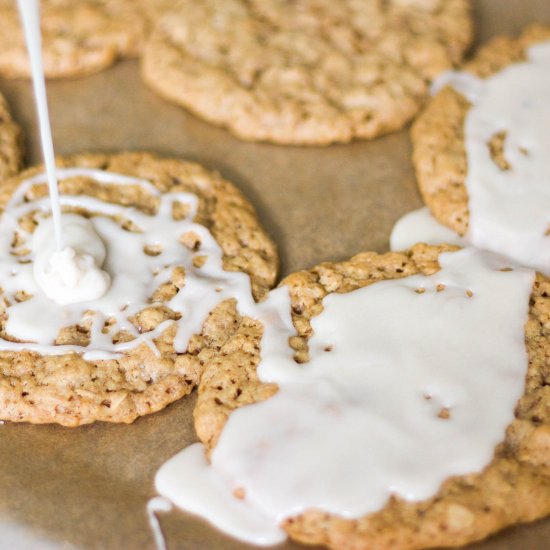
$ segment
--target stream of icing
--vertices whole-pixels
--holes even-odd
[[[42,60],[42,44],[40,24],[40,0],[17,0],[19,10],[23,26],[24,34],[29,54],[35,99],[39,122],[41,144],[48,181],[50,200],[50,206],[54,223],[54,234],[57,251],[61,251],[63,247],[63,240],[60,203],[59,204],[58,184],[55,172],[55,157],[49,116],[44,72]]]
[[[40,0],[18,0],[18,5],[29,55],[35,99],[39,122],[42,151],[46,170],[49,195],[49,206],[52,218],[51,223],[40,227],[33,243],[34,257],[34,273],[36,281],[47,297],[59,304],[84,302],[103,296],[109,288],[111,280],[109,275],[102,267],[105,256],[103,245],[92,224],[84,219],[78,220],[76,215],[69,219],[62,217],[55,163],[54,150],[47,101],[46,87],[42,59],[40,20]],[[65,221],[70,222],[67,227],[63,227]],[[95,253],[90,254],[91,248]]]
[[[279,393],[264,402],[239,409],[230,416],[208,465],[201,445],[191,446],[162,466],[155,482],[160,493],[182,508],[206,517],[225,532],[256,544],[275,544],[286,537],[278,525],[287,518],[314,507],[350,519],[380,509],[393,493],[411,501],[431,497],[445,478],[480,470],[487,464],[513,416],[514,406],[523,389],[527,361],[523,331],[534,272],[511,265],[509,260],[472,249],[440,256],[441,272],[382,282],[345,294],[331,294],[323,300],[324,311],[312,321],[314,335],[310,340],[310,360],[305,366],[294,363],[287,339],[293,334],[288,293],[284,287],[272,292],[263,304],[254,304],[247,275],[223,271],[221,250],[209,232],[193,221],[198,199],[185,193],[160,194],[149,182],[103,171],[75,168],[56,171],[40,56],[39,1],[19,0],[31,61],[47,173],[24,181],[13,195],[0,221],[0,274],[7,317],[0,350],[30,349],[45,354],[77,352],[91,359],[108,358],[144,343],[155,349],[154,338],[174,322],[177,326],[174,348],[183,353],[190,335],[199,331],[208,313],[223,300],[236,297],[239,311],[263,322],[262,356],[258,371],[261,381],[278,383]],[[524,178],[527,172],[540,200],[526,234],[515,238],[526,218],[509,211],[510,196],[526,208],[534,205],[521,190],[516,170],[509,170],[507,192],[500,191],[498,208],[488,206],[487,196],[468,187],[473,206],[469,241],[501,250],[502,239],[495,237],[504,222],[497,209],[512,215],[512,228],[504,237],[514,241],[512,256],[541,268],[548,268],[547,244],[548,204],[544,177],[525,158],[548,171],[538,142],[545,139],[536,115],[539,98],[548,91],[548,53],[543,46],[530,50],[530,69],[521,74],[526,85],[505,101],[493,91],[518,80],[518,75],[479,86],[467,97],[476,103],[468,120],[466,145],[471,165],[495,133],[510,131],[503,154]],[[136,185],[156,199],[158,206],[154,214],[84,196],[58,196],[57,178],[89,177],[101,184]],[[181,318],[164,322],[149,332],[141,333],[131,320],[141,310],[159,305],[151,296],[179,267],[185,268],[185,284],[166,305]],[[84,324],[90,336],[86,346],[54,345],[61,328]],[[170,509],[165,501],[153,500],[148,509],[158,545],[163,544],[154,512]],[[47,181],[51,198],[27,199],[31,187]],[[523,114],[496,127],[493,118],[515,110]],[[92,214],[89,218],[61,213],[61,206],[83,209]],[[489,170],[484,159],[482,174],[471,170],[467,181],[484,181]],[[188,206],[185,218],[176,220],[171,216],[177,202]],[[24,229],[19,220],[30,216],[38,226],[34,232]],[[200,247],[185,248],[180,236],[190,235]],[[133,339],[120,343],[115,340],[121,331]],[[535,133],[527,135],[527,126],[535,126]]]

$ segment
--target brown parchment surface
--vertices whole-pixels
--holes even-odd
[[[279,246],[282,262],[281,275],[327,260],[341,260],[363,250],[386,251],[391,227],[402,214],[421,205],[411,165],[408,130],[372,142],[322,148],[299,148],[243,143],[154,96],[139,80],[136,61],[127,61],[95,76],[69,81],[50,82],[48,88],[55,144],[58,155],[84,151],[145,150],[194,160],[219,171],[236,184],[256,207],[265,226]],[[77,548],[126,549],[155,548],[145,513],[146,500],[155,494],[153,480],[157,468],[172,455],[195,440],[191,419],[194,395],[130,426],[100,424],[74,429],[49,426],[6,424],[0,426],[0,548],[26,549]],[[535,21],[550,23],[550,0],[474,0],[477,44],[496,34],[518,32],[525,24]],[[220,534],[203,523],[178,511],[161,517],[169,549],[237,549],[247,547]],[[27,163],[41,161],[31,88],[27,81],[1,81],[0,86],[27,135]],[[513,528],[471,547],[480,550],[545,550],[550,548],[550,518],[530,525]],[[279,549],[303,548],[290,542]]]

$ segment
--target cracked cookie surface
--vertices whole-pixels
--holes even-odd
[[[415,122],[412,129],[413,161],[420,190],[424,201],[436,219],[461,235],[465,235],[469,223],[468,194],[465,182],[468,169],[468,162],[465,146],[464,126],[471,104],[462,94],[451,87],[446,87],[435,96]],[[464,66],[463,70],[481,79],[488,78],[514,63],[525,61],[527,48],[536,44],[550,40],[550,26],[536,25],[527,28],[519,38],[499,37],[495,38],[479,51],[473,59]],[[503,155],[503,135],[499,134],[488,144],[493,159],[501,169],[506,169],[507,162]]]

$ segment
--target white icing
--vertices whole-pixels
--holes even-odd
[[[310,362],[299,365],[292,360],[285,343],[289,333],[289,310],[280,289],[270,303],[273,315],[262,340],[262,356],[258,371],[261,381],[279,383],[279,392],[268,400],[233,411],[212,454],[212,467],[205,468],[200,447],[187,448],[159,471],[156,488],[183,509],[201,515],[230,534],[254,544],[260,540],[230,505],[206,509],[199,492],[218,495],[220,483],[225,483],[226,497],[216,496],[217,503],[231,498],[234,490],[245,493],[238,506],[246,504],[276,527],[282,520],[312,507],[351,519],[380,509],[393,493],[411,501],[431,497],[447,477],[479,471],[491,460],[495,446],[502,440],[524,386],[527,362],[523,331],[535,272],[521,268],[508,271],[509,260],[473,249],[440,255],[441,270],[435,274],[380,282],[346,294],[332,294],[323,299],[324,311],[311,322],[315,333],[310,340]],[[186,488],[196,478],[200,490]]]
[[[32,243],[34,258],[33,272],[37,283],[47,297],[62,305],[80,302],[89,302],[104,295],[110,285],[110,276],[100,268],[105,258],[105,248],[90,222],[79,216],[64,217],[70,223],[63,232],[63,226],[55,165],[55,158],[47,102],[46,88],[42,60],[40,22],[40,4],[38,0],[17,0],[29,54],[35,98],[39,122],[41,142],[47,176],[50,200],[51,220],[41,225],[35,233]],[[30,337],[34,338],[37,332],[39,322],[45,321],[43,314],[36,318],[32,316],[33,311],[30,304],[18,308],[21,313],[20,320],[33,327],[32,334],[14,317],[10,323],[13,336],[24,339]],[[53,328],[47,335],[52,336]]]
[[[509,66],[489,78],[482,80],[462,73],[446,79],[473,103],[465,122],[465,146],[468,164],[468,170],[465,182],[469,199],[469,225],[467,237],[471,245],[507,255],[522,264],[550,275],[550,131],[550,41],[531,46],[527,51],[528,61]],[[492,160],[489,145],[492,137],[505,133],[503,153],[509,169],[503,169]]]
[[[432,82],[430,89],[430,95],[435,95],[449,85],[458,91],[472,103],[476,102],[482,93],[483,81],[469,73],[449,70],[442,73]]]
[[[406,214],[396,222],[392,230],[390,238],[390,249],[393,251],[399,251],[407,249],[418,243],[424,243],[433,245],[446,244],[456,245],[463,247],[468,245],[467,240],[445,226],[439,223],[431,214],[427,207],[423,207],[419,209]]]
[[[42,40],[40,25],[40,0],[17,0],[18,7],[23,26],[24,34],[29,54],[34,92],[38,116],[42,150],[48,179],[48,185],[51,202],[50,206],[54,223],[54,233],[57,251],[61,251],[63,247],[63,240],[60,203],[59,204],[58,184],[55,172],[55,159],[51,129],[47,104],[47,98],[45,80],[42,59],[42,50],[41,46]]]
[[[64,304],[51,301],[39,282],[50,260],[47,243],[52,221],[46,217],[49,210],[48,198],[29,200],[26,196],[33,185],[45,183],[45,176],[40,174],[23,182],[13,195],[0,219],[0,278],[5,299],[8,305],[5,329],[8,335],[23,340],[25,344],[0,339],[0,350],[27,349],[45,354],[83,353],[86,359],[109,358],[144,343],[156,350],[153,340],[172,323],[178,324],[174,345],[177,352],[184,352],[191,334],[199,332],[209,312],[224,299],[237,297],[241,308],[253,308],[249,277],[244,273],[223,271],[221,249],[205,226],[193,222],[197,207],[197,196],[185,193],[160,194],[152,184],[143,180],[97,170],[71,168],[57,171],[58,180],[79,176],[91,178],[100,184],[135,185],[151,195],[158,203],[157,213],[150,215],[131,207],[108,203],[88,196],[61,195],[61,206],[83,209],[94,214],[89,221],[79,216],[66,215],[66,243],[94,260],[110,278],[111,284],[104,294],[94,299],[87,299],[83,293],[100,286],[79,285],[75,291],[80,301],[63,300]],[[166,305],[183,316],[180,321],[165,321],[154,330],[141,334],[129,320],[141,310],[156,305],[150,299],[156,289],[169,280],[174,268],[182,266],[185,270],[185,286]],[[90,345],[86,346],[54,345],[56,336],[63,327],[79,324],[84,320],[91,323]],[[18,219],[33,213],[38,226],[33,237],[19,226]],[[201,242],[198,250],[192,250],[180,243],[180,236],[190,232]],[[187,216],[181,220],[173,220],[172,213],[175,203],[187,204]],[[126,331],[134,337],[133,341],[114,344],[112,338],[120,331]],[[202,267],[195,267],[192,260],[199,256],[207,257]],[[31,298],[17,303],[16,298],[22,290]],[[123,229],[123,222],[131,223],[135,231]],[[103,277],[99,269],[91,267],[93,276]],[[69,291],[66,285],[58,288],[60,296]],[[18,232],[20,242],[13,244],[13,234]],[[145,249],[152,249],[156,255],[145,254]],[[112,323],[105,327],[108,318]]]
[[[157,491],[181,509],[192,509],[194,513],[215,524],[218,529],[241,540],[248,540],[260,545],[270,545],[283,542],[286,537],[283,531],[245,502],[234,497],[224,482],[209,465],[205,457],[203,446],[199,444],[194,444],[165,463],[158,472],[155,483]]]
[[[82,216],[72,215],[62,216],[65,235],[65,248],[58,251],[53,243],[54,225],[51,218],[47,219],[38,226],[32,238],[32,251],[34,255],[33,272],[36,281],[47,297],[62,305],[95,300],[104,295],[110,286],[110,275],[101,269],[106,255],[106,247],[95,231],[92,222]]]

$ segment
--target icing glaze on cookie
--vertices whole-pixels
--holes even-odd
[[[107,358],[144,343],[154,347],[153,339],[174,322],[178,327],[174,344],[176,352],[184,352],[191,334],[199,332],[207,314],[225,299],[238,297],[239,307],[248,312],[253,306],[249,277],[245,273],[224,271],[222,265],[222,251],[207,228],[192,221],[196,214],[198,201],[196,196],[188,193],[161,193],[148,181],[98,170],[70,168],[56,170],[57,179],[88,177],[100,184],[133,185],[154,197],[158,204],[157,212],[149,214],[130,207],[109,203],[87,196],[61,195],[60,202],[63,207],[81,209],[94,214],[89,220],[75,215],[67,216],[65,241],[70,244],[82,227],[93,228],[93,236],[85,247],[80,241],[75,247],[89,256],[102,260],[98,244],[105,247],[106,253],[102,268],[110,278],[110,285],[104,294],[94,299],[84,299],[93,279],[81,280],[79,294],[81,301],[65,299],[63,304],[52,301],[42,286],[47,283],[49,292],[55,291],[53,279],[43,280],[35,277],[36,270],[44,274],[44,263],[51,257],[41,238],[51,232],[50,203],[48,198],[28,199],[28,193],[34,185],[45,183],[46,176],[42,174],[23,181],[11,198],[0,220],[0,275],[4,298],[7,303],[5,333],[26,343],[21,343],[0,339],[0,350],[26,349],[45,354],[60,354],[72,351],[83,353],[85,358],[93,359]],[[132,317],[142,310],[155,305],[151,298],[158,287],[168,281],[174,269],[181,267],[185,270],[185,286],[165,305],[182,316],[179,321],[164,321],[155,330],[141,334],[131,321]],[[90,343],[87,347],[61,345],[55,346],[55,340],[61,328],[90,322]],[[34,235],[23,229],[18,220],[30,214],[37,225]],[[114,344],[112,336],[123,330],[133,336],[131,341]],[[178,221],[172,217],[176,203],[186,205],[187,215]],[[179,239],[191,234],[198,247],[190,249]]]
[[[390,237],[390,249],[393,251],[399,251],[408,249],[418,243],[423,243],[435,245],[442,244],[448,244],[460,246],[467,246],[467,240],[461,237],[447,227],[439,223],[431,214],[427,206],[420,209],[407,213],[397,221],[392,230]]]
[[[507,255],[524,265],[531,266],[546,274],[550,274],[550,149],[550,42],[544,42],[527,48],[525,62],[512,64],[487,79],[479,79],[465,72],[444,75],[438,85],[451,84],[472,103],[465,120],[464,135],[468,166],[465,182],[468,195],[469,223],[466,237],[472,245]]]
[[[276,539],[273,529],[285,519],[314,508],[352,519],[381,509],[392,494],[414,501],[435,495],[441,483],[449,477],[479,471],[490,462],[495,446],[503,439],[507,425],[513,420],[514,405],[523,392],[527,361],[523,332],[535,272],[510,266],[509,260],[473,248],[440,255],[441,270],[433,275],[383,281],[345,294],[330,294],[323,300],[324,311],[312,320],[313,335],[309,342],[310,362],[297,365],[288,354],[281,353],[289,334],[272,322],[265,325],[258,375],[263,382],[278,383],[279,391],[269,399],[232,412],[211,455],[212,466],[206,469],[198,446],[187,449],[160,469],[155,482],[160,493],[190,512],[207,516],[215,525],[248,542],[266,543],[256,532],[262,523],[271,522],[266,539]],[[225,483],[228,499],[233,493],[241,497],[237,508],[249,507],[262,517],[251,528],[233,509],[204,510],[201,500],[202,487],[219,491],[219,483]],[[281,320],[290,317],[282,287],[270,301]],[[197,478],[196,490],[185,483],[185,498],[178,477],[185,470],[185,479]]]

